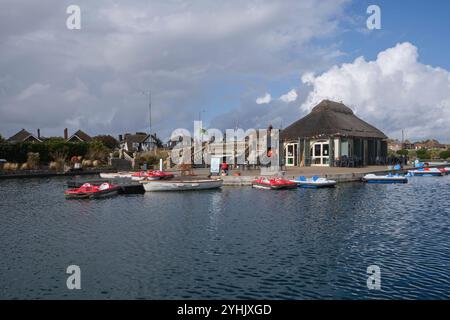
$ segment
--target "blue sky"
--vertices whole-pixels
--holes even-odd
[[[450,69],[450,61],[449,57],[450,49],[450,2],[445,0],[433,0],[429,1],[415,0],[386,0],[384,1],[353,1],[349,6],[347,11],[350,16],[361,17],[362,23],[368,15],[364,13],[370,4],[376,4],[381,8],[382,18],[382,29],[372,31],[367,34],[362,33],[355,29],[350,30],[343,35],[342,39],[343,51],[352,57],[363,55],[373,60],[379,52],[400,42],[408,41],[420,48],[421,62]]]
[[[450,1],[397,1],[305,0],[271,1],[267,0],[191,1],[140,0],[76,1],[81,9],[81,30],[67,30],[66,25],[66,8],[72,1],[43,0],[35,3],[24,0],[0,0],[0,134],[7,137],[24,127],[34,133],[39,127],[44,136],[61,135],[66,126],[70,132],[81,129],[92,135],[108,133],[113,135],[148,130],[148,102],[142,92],[151,88],[153,100],[153,130],[166,139],[175,128],[191,129],[201,110],[207,127],[228,128],[264,128],[271,124],[284,127],[307,113],[322,98],[341,100],[365,120],[375,125],[391,137],[399,138],[403,129],[412,140],[434,138],[450,143],[450,71],[450,44],[448,40]],[[367,7],[372,4],[380,6],[382,29],[369,31],[366,27]],[[271,95],[266,103],[258,104],[256,99]],[[365,60],[354,61],[362,55]]]

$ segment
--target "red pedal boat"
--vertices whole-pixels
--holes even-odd
[[[64,194],[67,199],[73,199],[100,198],[112,196],[117,195],[120,189],[120,186],[110,184],[106,182],[98,186],[93,185],[89,183],[84,183],[81,187],[67,190]]]
[[[171,173],[166,172],[158,170],[149,170],[147,171],[143,171],[137,172],[133,174],[132,175],[131,179],[137,181],[144,180],[157,180],[170,179],[174,177],[175,176]]]
[[[291,181],[281,178],[278,177],[274,178],[261,177],[259,179],[252,181],[252,186],[255,188],[274,190],[287,189],[293,189],[297,188],[297,184]]]

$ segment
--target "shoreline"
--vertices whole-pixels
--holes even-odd
[[[46,177],[69,176],[88,175],[99,174],[102,172],[118,172],[113,168],[110,167],[106,168],[97,169],[76,171],[58,172],[53,170],[35,170],[27,172],[9,173],[6,174],[0,173],[0,180],[4,179],[25,178],[35,178]]]
[[[385,166],[369,166],[371,167],[355,168],[325,167],[292,167],[276,172],[261,172],[261,170],[231,170],[229,176],[213,176],[223,178],[223,186],[251,186],[253,180],[263,176],[273,176],[279,173],[290,180],[301,175],[307,177],[318,176],[333,180],[338,183],[355,182],[360,182],[365,174],[373,174],[384,175],[394,171],[389,169]],[[104,172],[118,172],[116,168],[109,167],[105,168],[98,168],[89,170],[61,172],[56,172],[52,170],[37,170],[30,172],[24,172],[4,174],[0,172],[0,179],[29,178],[62,177],[84,176],[91,175],[98,175]],[[201,169],[194,169],[194,176],[185,176],[185,178],[206,178],[209,174],[209,169],[199,168]],[[408,165],[401,169],[394,172],[404,174],[415,167]],[[239,171],[241,175],[232,175]],[[429,166],[430,168],[442,166]],[[170,172],[177,172],[177,170],[169,171]]]

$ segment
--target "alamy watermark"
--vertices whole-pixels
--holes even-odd
[[[366,21],[366,25],[369,30],[375,30],[373,29],[380,30],[381,28],[381,8],[377,5],[369,5],[366,11],[368,15],[369,13],[370,15]]]
[[[367,279],[367,288],[370,290],[381,290],[381,270],[379,266],[377,265],[371,265],[367,267],[367,273],[369,276]]]
[[[223,132],[218,129],[203,129],[201,121],[194,121],[194,130],[193,134],[188,130],[183,128],[179,128],[173,131],[170,138],[172,143],[176,143],[171,152],[171,161],[175,164],[210,164],[211,157],[217,156],[226,158],[229,164],[244,165],[260,165],[274,167],[279,166],[280,153],[279,152],[279,129],[246,129],[227,129]]]
[[[67,29],[72,30],[80,30],[81,28],[81,8],[77,5],[71,5],[67,7],[66,12],[69,15],[66,20],[66,25]]]
[[[69,265],[66,270],[66,273],[71,275],[67,278],[66,283],[66,285],[69,290],[73,290],[75,289],[80,290],[81,288],[81,270],[79,266],[77,265]]]

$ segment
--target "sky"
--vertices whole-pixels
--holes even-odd
[[[401,138],[402,129],[407,139],[416,140],[434,138],[450,144],[450,43],[447,38],[450,27],[450,2],[445,0],[385,1],[320,0],[252,1],[178,0],[125,1],[51,0],[30,1],[16,0],[0,0],[0,134],[6,138],[23,128],[33,133],[39,128],[43,136],[61,136],[66,126],[71,134],[79,128],[91,135],[104,134],[118,134],[149,130],[148,90],[152,97],[152,130],[165,140],[175,128],[193,129],[193,121],[202,118],[205,128],[266,128],[270,124],[281,129],[305,115],[322,99],[341,101],[353,109],[358,116],[377,127],[392,138]],[[71,30],[66,27],[67,7],[74,4],[81,8],[81,30]],[[369,30],[365,23],[370,15],[366,11],[369,5],[379,5],[381,12],[381,29]]]

